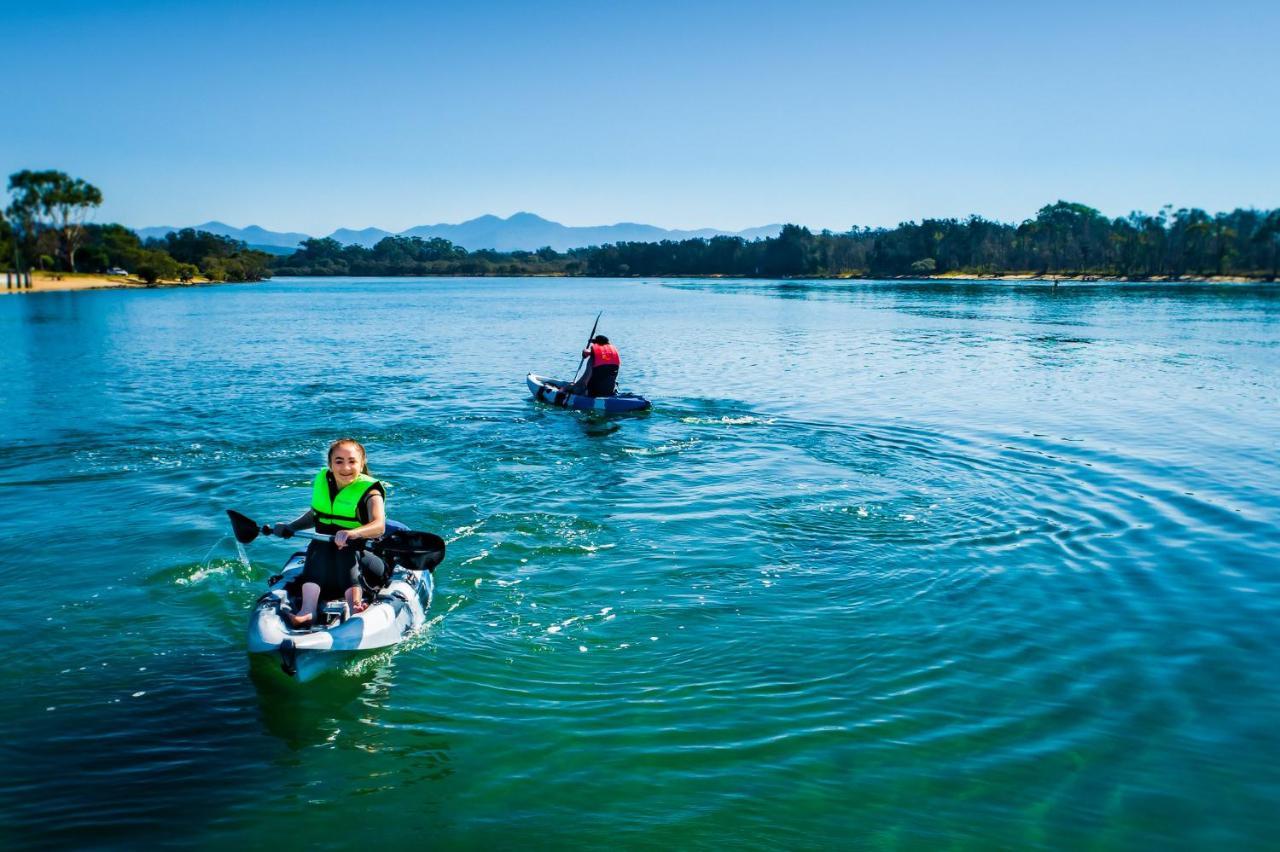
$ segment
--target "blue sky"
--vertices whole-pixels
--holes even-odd
[[[7,116],[0,138],[0,169],[58,168],[97,184],[107,198],[96,219],[135,226],[191,224],[214,220],[323,234],[337,227],[405,227],[527,210],[574,225],[637,221],[672,227],[742,228],[781,221],[835,229],[972,213],[1017,222],[1059,198],[1087,203],[1113,215],[1170,204],[1210,209],[1280,206],[1280,3],[784,3],[776,2],[307,3],[0,0]]]

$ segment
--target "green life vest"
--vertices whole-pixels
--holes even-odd
[[[339,529],[353,529],[363,525],[358,516],[358,507],[362,498],[371,488],[382,485],[379,481],[366,474],[360,474],[349,484],[340,490],[337,495],[331,498],[328,474],[328,469],[324,468],[318,473],[313,482],[313,493],[311,507],[316,519],[316,531],[329,534]]]

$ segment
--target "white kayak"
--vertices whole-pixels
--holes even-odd
[[[424,626],[435,584],[430,571],[418,571],[396,565],[386,586],[378,590],[364,611],[348,615],[345,601],[323,603],[313,626],[293,628],[281,611],[296,611],[298,603],[296,595],[290,603],[290,592],[294,592],[305,562],[305,553],[297,552],[290,557],[280,574],[273,578],[268,592],[259,598],[251,614],[248,629],[248,649],[251,654],[279,654],[282,671],[302,681],[309,680],[320,672],[349,660],[354,655],[394,646]]]
[[[248,650],[251,655],[278,655],[281,669],[302,682],[356,655],[393,647],[424,626],[434,587],[432,571],[445,557],[446,543],[433,533],[415,532],[393,521],[387,521],[387,534],[377,540],[355,544],[380,557],[385,570],[377,577],[362,576],[363,595],[368,607],[359,613],[350,613],[344,600],[323,602],[312,624],[295,629],[286,615],[300,610],[301,579],[306,557],[305,552],[296,552],[287,560],[281,573],[268,579],[269,590],[255,602],[248,624]],[[236,538],[242,544],[248,544],[261,535],[273,535],[272,528],[261,525],[233,510],[227,510]],[[320,541],[333,541],[330,536],[304,530],[289,534]]]

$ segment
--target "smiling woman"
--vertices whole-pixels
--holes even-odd
[[[291,522],[275,524],[275,533],[285,537],[299,530],[313,528],[319,533],[332,535],[332,542],[313,540],[309,545],[301,581],[301,611],[288,617],[293,627],[306,627],[314,621],[319,603],[326,600],[344,597],[351,613],[359,613],[365,609],[361,588],[361,573],[382,577],[385,567],[375,554],[348,546],[359,541],[381,537],[386,530],[385,485],[369,475],[365,448],[353,438],[341,438],[332,443],[328,452],[328,466],[314,477],[311,506],[303,515]]]

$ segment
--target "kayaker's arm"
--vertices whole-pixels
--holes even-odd
[[[294,532],[305,529],[311,529],[315,527],[315,515],[313,510],[309,509],[302,515],[293,521],[286,523],[279,523],[275,524],[273,532],[275,535],[283,538],[291,537]]]
[[[308,509],[303,515],[288,524],[291,530],[295,531],[314,528],[316,524],[316,517],[313,509]]]
[[[381,493],[374,491],[369,494],[367,506],[371,522],[350,530],[339,530],[334,536],[334,543],[339,549],[343,548],[348,540],[378,538],[385,534],[385,502]]]

